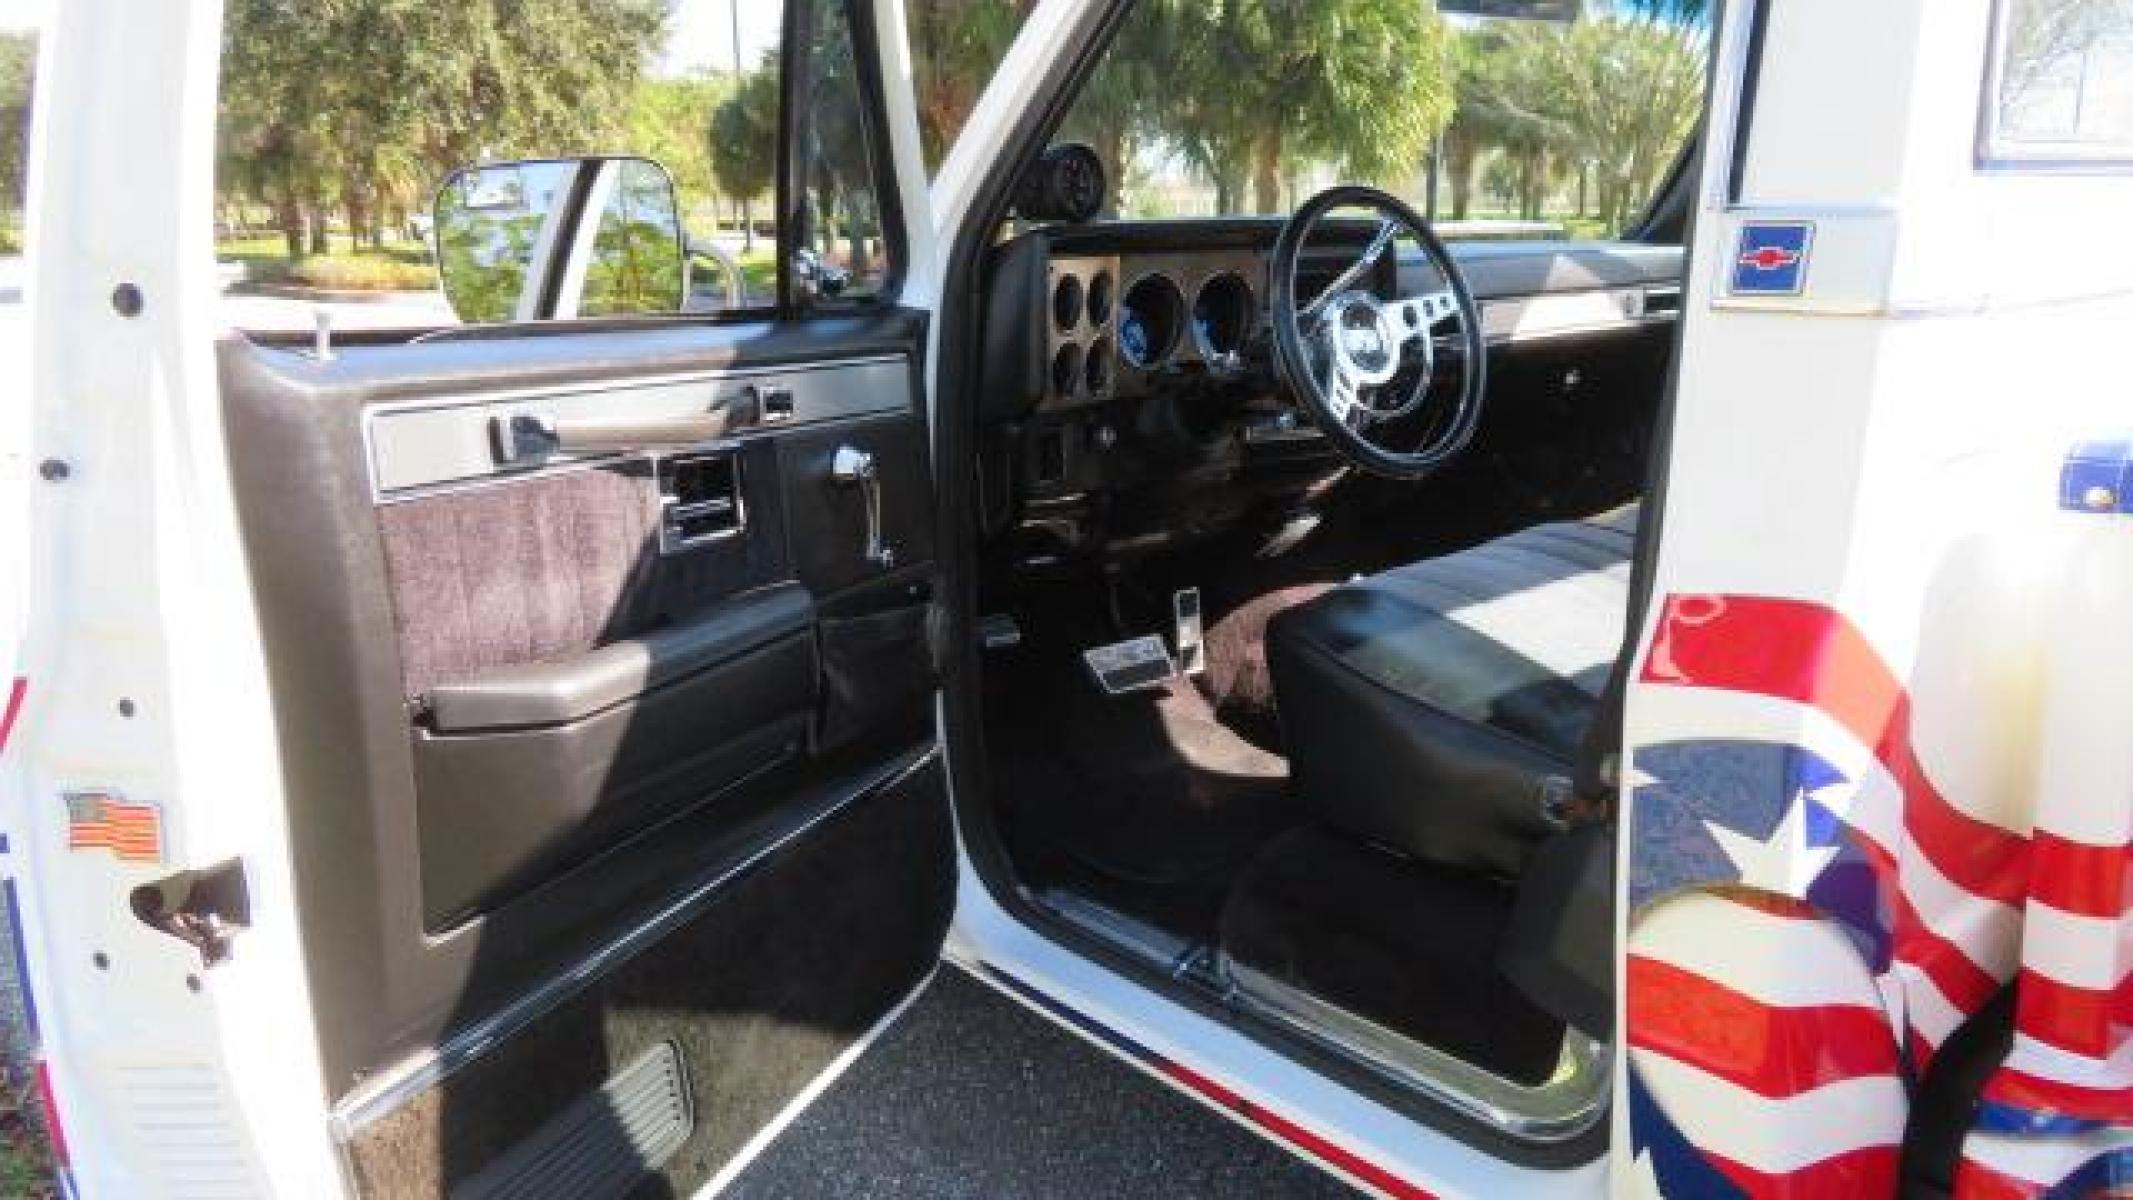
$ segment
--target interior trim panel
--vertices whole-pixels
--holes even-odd
[[[932,496],[920,393],[926,314],[886,306],[805,320],[543,330],[496,340],[343,346],[331,360],[231,336],[219,345],[223,424],[274,699],[310,977],[329,1099],[497,1012],[535,982],[694,886],[708,866],[757,844],[812,789],[868,771],[903,748],[925,714]],[[663,423],[703,408],[736,384],[790,386],[710,445],[579,454],[566,464],[505,467],[483,424],[493,407],[562,396],[607,427]],[[863,481],[839,478],[836,461],[857,455],[878,465]],[[894,546],[894,564],[867,557],[875,540]],[[678,543],[664,536],[667,513],[685,521]],[[446,433],[439,453],[418,427]]]
[[[729,369],[557,389],[535,388],[380,404],[365,409],[364,434],[374,496],[381,503],[393,503],[446,488],[573,466],[614,456],[553,454],[531,468],[509,460],[498,441],[498,423],[527,418],[553,422],[594,419],[617,422],[688,418],[736,402],[744,391],[753,405],[764,406],[751,429],[765,431],[908,409],[910,364],[903,356],[881,356],[785,368]],[[752,427],[741,427],[733,432],[743,437]]]

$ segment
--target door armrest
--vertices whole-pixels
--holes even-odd
[[[682,623],[600,647],[567,660],[513,665],[492,670],[466,681],[435,686],[423,697],[432,728],[444,734],[557,725],[575,722],[706,669],[725,663],[779,638],[807,632],[815,619],[811,595],[798,583],[783,583],[731,598]]]

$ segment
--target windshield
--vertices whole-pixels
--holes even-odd
[[[1140,0],[1072,108],[1059,137],[1089,143],[1103,160],[1112,186],[1107,215],[1136,218],[1289,213],[1309,195],[1335,182],[1369,182],[1391,191],[1441,222],[1447,236],[1613,236],[1641,214],[1696,121],[1703,98],[1706,45],[1702,22],[1678,3],[1588,4],[1577,21],[1561,23],[1446,16],[1419,0]]]

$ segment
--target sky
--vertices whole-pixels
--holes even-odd
[[[43,14],[48,10],[51,0],[0,0],[0,29],[15,30],[34,28],[41,24]],[[700,4],[703,0],[690,0]]]
[[[670,35],[665,54],[658,68],[660,74],[677,75],[709,70],[728,71],[733,68],[733,27],[737,7],[743,65],[752,67],[765,49],[778,44],[783,5],[768,0],[670,0]],[[25,0],[0,0],[1,6]]]

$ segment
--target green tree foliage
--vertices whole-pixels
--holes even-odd
[[[0,31],[0,214],[20,210],[26,188],[29,120],[34,83],[36,40],[32,34]]]
[[[338,208],[356,234],[377,234],[388,215],[417,208],[425,190],[455,166],[480,158],[608,151],[622,135],[644,64],[663,40],[667,13],[663,0],[470,0],[442,5],[431,0],[229,0],[224,28],[221,145],[224,188],[272,206],[292,255],[323,248],[327,212]]]
[[[709,197],[721,191],[713,169],[709,140],[703,135],[706,120],[733,91],[734,81],[730,75],[703,75],[644,80],[636,90],[627,121],[627,150],[657,161],[668,169],[682,197]],[[685,218],[706,217],[710,214],[684,213]]]
[[[668,313],[680,310],[683,297],[684,275],[680,218],[672,184],[663,173],[643,163],[627,163],[621,168],[620,178],[595,234],[595,243],[579,313],[586,317],[644,313]]]
[[[1453,58],[1457,69],[1458,111],[1445,139],[1452,218],[1465,219],[1484,155],[1499,189],[1515,198],[1520,216],[1537,219],[1549,194],[1569,174],[1589,186],[1597,217],[1610,229],[1620,228],[1635,205],[1648,197],[1693,124],[1701,104],[1704,72],[1701,35],[1695,27],[1666,22],[1601,16],[1569,26],[1517,23],[1483,26],[1460,35]]]
[[[1572,177],[1586,194],[1579,205],[1615,227],[1651,190],[1695,118],[1701,95],[1705,0],[1595,0],[1573,27],[1504,20],[1452,30],[1425,0],[1139,0],[1068,115],[1060,136],[1090,143],[1104,161],[1114,187],[1132,187],[1142,166],[1184,164],[1213,190],[1217,211],[1282,211],[1294,204],[1293,182],[1315,168],[1400,188],[1415,181],[1441,132],[1453,215],[1466,218],[1485,166],[1522,211],[1534,217]],[[911,36],[922,128],[934,160],[960,127],[1030,6],[1025,0],[909,0]],[[2031,0],[2038,3],[2125,3],[2133,0]]]
[[[911,49],[922,144],[929,171],[938,166],[1028,12],[1035,7],[1035,0],[912,0],[907,6],[907,34]],[[1153,7],[1159,0],[1144,0],[1142,7]]]
[[[705,135],[710,169],[721,191],[745,203],[771,190],[775,181],[779,117],[778,69],[776,59],[768,54],[758,68],[743,75],[713,112]],[[744,252],[753,250],[754,240],[753,222],[744,216]]]

